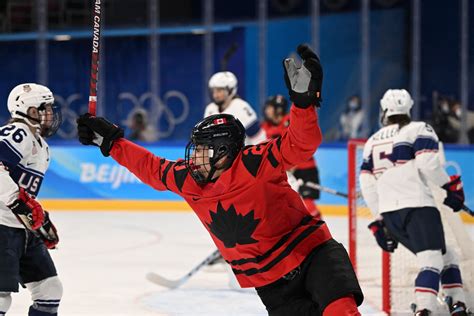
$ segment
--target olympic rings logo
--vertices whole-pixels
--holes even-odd
[[[162,99],[150,92],[137,96],[130,92],[123,92],[118,95],[118,107],[117,111],[119,116],[127,118],[133,113],[140,109],[147,111],[147,120],[148,124],[156,129],[156,138],[161,139],[166,138],[172,135],[178,125],[184,122],[189,117],[190,105],[189,101],[185,94],[176,90],[170,90],[164,94]],[[88,104],[82,94],[76,93],[65,97],[58,95],[54,95],[56,104],[60,106],[62,114],[63,122],[57,133],[60,138],[67,139],[75,138],[77,134],[76,125],[76,120],[79,113],[86,113],[88,110]],[[125,119],[121,123],[126,125],[129,119]]]
[[[148,113],[148,123],[154,127],[159,127],[157,131],[157,138],[161,139],[169,137],[174,131],[177,125],[184,122],[188,118],[190,108],[188,99],[182,92],[175,90],[170,90],[164,95],[162,100],[157,96],[150,92],[145,93],[138,97],[132,93],[128,92],[124,92],[119,94],[118,98],[122,107],[119,109],[123,110],[123,104],[127,103],[131,105],[129,114],[134,112],[139,109],[145,109]],[[172,111],[169,103],[173,103],[173,109],[177,109],[176,111]],[[167,126],[163,125],[163,121],[167,122]],[[122,122],[126,123],[127,121]]]
[[[62,117],[62,123],[60,127],[56,133],[60,138],[67,139],[71,139],[76,137],[77,133],[76,125],[77,113],[86,113],[88,109],[88,104],[86,103],[79,104],[78,107],[77,112],[73,110],[75,104],[83,99],[82,94],[76,93],[72,94],[65,98],[60,95],[54,95],[55,103],[60,106]]]

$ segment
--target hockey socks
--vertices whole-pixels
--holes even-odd
[[[58,315],[57,312],[51,313],[45,312],[47,311],[42,311],[37,309],[32,306],[30,306],[28,314],[28,316],[56,316]]]
[[[463,289],[461,274],[460,270],[458,266],[453,264],[454,265],[449,265],[444,267],[443,271],[441,273],[441,283],[443,294],[447,297],[451,298],[452,302],[465,302],[465,295]]]
[[[57,276],[54,276],[38,281],[25,284],[30,291],[33,301],[33,303],[29,310],[29,316],[46,316],[57,315],[58,308],[59,306],[63,291],[62,284]]]
[[[436,297],[438,293],[439,287],[440,272],[436,269],[431,267],[425,267],[419,272],[415,282],[415,291],[418,295],[418,293],[431,293]]]
[[[12,302],[11,296],[9,292],[0,292],[0,316],[2,316],[6,314],[10,307]]]
[[[426,250],[416,254],[418,263],[420,267],[420,271],[415,281],[415,296],[416,304],[419,309],[427,309],[430,311],[436,310],[437,304],[437,297],[439,289],[440,277],[440,273],[443,266],[443,262],[441,250]]]

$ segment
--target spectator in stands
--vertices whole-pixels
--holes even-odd
[[[451,107],[451,111],[452,115],[448,116],[448,121],[452,127],[456,130],[460,138],[461,127],[462,121],[461,123],[463,114],[462,110],[462,106],[460,101],[454,101]],[[467,133],[468,139],[470,144],[474,143],[474,111],[467,111],[466,115]]]
[[[457,143],[459,139],[460,131],[460,123],[461,111],[460,103],[452,100],[446,97],[443,97],[438,100],[433,113],[433,126],[436,132],[439,137],[440,141],[447,143]]]
[[[364,137],[362,129],[362,123],[365,117],[365,113],[362,109],[361,100],[359,96],[353,95],[347,100],[347,104],[344,112],[341,116],[339,121],[340,123],[340,131],[339,138],[343,140],[354,138],[360,138]]]
[[[126,133],[126,138],[130,140],[149,142],[156,141],[157,139],[157,135],[156,131],[148,122],[147,118],[148,114],[146,110],[142,108],[139,108],[132,110],[128,116],[126,123],[127,128]]]

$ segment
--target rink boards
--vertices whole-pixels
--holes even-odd
[[[174,210],[181,211],[190,209],[180,196],[168,191],[157,191],[141,183],[134,175],[110,158],[103,157],[97,148],[93,147],[73,146],[52,146],[52,160],[41,189],[39,197],[48,209],[95,210]],[[347,192],[347,150],[345,144],[322,145],[315,154],[319,168],[321,184],[327,187],[343,192]],[[474,208],[474,165],[470,162],[474,161],[474,149],[470,147],[455,147],[445,146],[449,174],[462,173],[466,198],[466,203],[470,208]],[[346,215],[346,199],[323,192],[318,203],[326,214],[337,215]],[[184,146],[151,146],[146,148],[156,155],[175,160],[183,156],[184,152]]]

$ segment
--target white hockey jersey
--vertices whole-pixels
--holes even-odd
[[[0,127],[0,225],[21,228],[25,227],[18,220],[10,209],[6,206],[12,203],[18,196],[18,190],[19,186],[23,187],[31,196],[37,196],[41,186],[45,172],[49,166],[49,147],[41,136],[37,139],[26,124],[18,122]]]
[[[363,161],[359,178],[363,197],[375,217],[380,213],[398,210],[410,207],[436,206],[428,181],[440,187],[449,181],[449,177],[442,166],[438,156],[438,137],[431,126],[423,122],[412,122],[400,129],[398,124],[390,125],[382,128],[368,139],[365,145],[363,155]]]
[[[219,107],[214,103],[208,104],[205,110],[204,117],[212,115],[221,113],[230,114],[237,118],[243,125],[246,130],[246,139],[245,144],[250,145],[257,144],[266,140],[266,135],[264,131],[260,128],[260,124],[256,113],[252,107],[245,101],[240,98],[234,98],[226,109],[222,112],[219,111]]]

